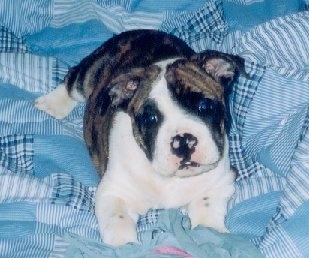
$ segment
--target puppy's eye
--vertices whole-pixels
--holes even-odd
[[[145,113],[141,115],[138,120],[139,120],[139,124],[142,124],[143,126],[150,127],[154,126],[158,121],[158,116],[156,114],[152,113],[153,114],[149,113]]]
[[[198,113],[202,115],[205,115],[211,112],[214,112],[217,108],[218,102],[216,100],[212,100],[207,98],[203,98],[199,100],[196,105]]]
[[[137,115],[136,120],[137,124],[140,129],[143,128],[151,128],[155,127],[158,123],[160,119],[160,113],[153,102],[149,102],[142,108],[141,112]]]
[[[199,101],[197,106],[199,113],[204,113],[210,110],[208,109],[211,109],[211,104],[209,100],[205,98],[204,98]]]

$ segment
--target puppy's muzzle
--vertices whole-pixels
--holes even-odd
[[[171,152],[179,158],[181,159],[179,169],[182,169],[190,167],[188,166],[194,167],[198,167],[199,165],[197,162],[191,161],[191,155],[195,152],[195,148],[198,143],[198,142],[197,138],[193,135],[188,133],[183,133],[185,134],[177,134],[176,136],[172,137],[170,145],[171,147]]]

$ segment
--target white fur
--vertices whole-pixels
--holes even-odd
[[[224,222],[228,200],[234,192],[234,175],[230,170],[228,155],[228,148],[226,144],[223,159],[219,160],[218,150],[207,127],[200,120],[188,115],[172,102],[165,85],[163,75],[156,83],[149,97],[159,100],[159,110],[164,113],[164,122],[160,127],[156,141],[154,161],[150,162],[137,144],[132,133],[131,119],[127,114],[120,112],[116,115],[110,137],[110,152],[107,170],[97,189],[95,210],[99,225],[101,236],[104,242],[113,245],[120,245],[129,242],[137,242],[135,227],[139,214],[144,214],[149,208],[171,208],[186,207],[193,227],[200,224],[214,228],[221,232],[227,232]],[[191,168],[187,170],[177,170],[179,160],[170,154],[170,138],[181,131],[191,133],[198,137],[199,141],[196,152],[191,158],[205,165],[205,166]],[[208,164],[214,164],[213,169],[209,170]],[[202,168],[209,172],[202,173]]]

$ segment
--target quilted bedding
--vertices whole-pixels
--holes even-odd
[[[168,1],[162,0],[19,0],[15,1],[2,0],[0,6],[0,257],[218,257],[309,257],[309,78],[309,1],[253,0]],[[201,227],[190,229],[188,218],[182,210],[151,210],[139,220],[137,227],[141,244],[129,244],[123,247],[113,249],[101,243],[94,214],[94,194],[99,178],[90,160],[82,138],[82,121],[84,105],[80,104],[65,120],[56,120],[33,107],[34,98],[50,91],[58,85],[70,67],[74,65],[113,35],[123,31],[139,28],[159,29],[173,34],[183,39],[195,50],[214,49],[240,55],[245,58],[248,78],[241,77],[230,95],[230,107],[232,122],[229,134],[231,163],[238,171],[235,194],[229,203],[226,223],[231,233],[226,235]]]

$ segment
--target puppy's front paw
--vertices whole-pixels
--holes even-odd
[[[188,213],[191,220],[192,227],[197,227],[195,226],[201,225],[212,228],[216,230],[221,233],[228,233],[228,230],[225,225],[225,218],[227,206],[227,200],[223,199],[219,199],[215,197],[205,197],[201,199],[193,202],[188,205]]]
[[[130,218],[126,218],[125,216],[119,215],[119,217],[115,220],[110,222],[105,228],[102,233],[103,242],[110,245],[114,246],[118,246],[134,242],[138,242],[135,224]]]
[[[57,119],[62,119],[68,115],[73,109],[76,106],[77,102],[71,98],[70,98],[66,89],[64,85],[62,84],[54,90],[48,94],[40,97],[35,100],[35,107],[43,111],[56,118]]]

